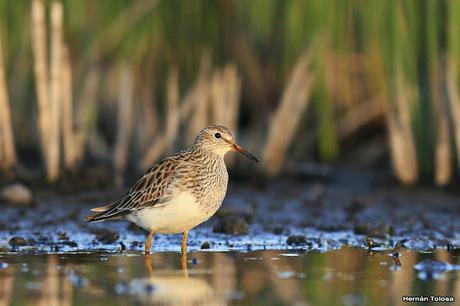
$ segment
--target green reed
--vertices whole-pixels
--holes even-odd
[[[186,1],[176,0],[161,1],[149,0],[132,2],[124,0],[80,1],[68,0],[64,2],[65,39],[69,46],[73,72],[74,97],[79,97],[92,66],[97,66],[101,76],[107,75],[112,66],[127,60],[132,66],[136,94],[149,89],[160,114],[165,110],[165,79],[171,67],[177,67],[181,94],[195,83],[204,49],[210,50],[213,66],[221,67],[229,62],[235,62],[242,76],[241,113],[245,114],[242,124],[255,130],[261,139],[270,114],[275,110],[287,81],[292,67],[303,51],[308,50],[312,60],[311,67],[314,79],[308,122],[301,126],[311,130],[299,137],[313,144],[320,160],[332,161],[348,153],[340,148],[346,140],[338,136],[337,123],[344,115],[377,96],[398,116],[406,116],[400,112],[408,112],[410,133],[415,145],[417,164],[422,175],[431,175],[434,170],[435,145],[438,139],[438,105],[450,105],[453,89],[458,90],[458,56],[460,49],[460,5],[458,1],[410,0],[378,0],[374,1],[354,0],[286,0],[227,0],[223,1],[201,0]],[[20,147],[36,142],[36,98],[30,49],[30,2],[0,0],[0,22],[3,33],[5,63],[16,136]],[[115,116],[103,116],[110,99],[105,88],[117,87],[108,83],[114,80],[103,78],[101,87],[97,92],[99,115],[91,117],[90,121],[114,120]],[[460,117],[448,116],[451,143],[460,131]],[[453,88],[446,85],[447,65],[455,78]],[[116,122],[102,123],[90,125],[97,129],[99,125],[116,125]],[[115,137],[109,135],[106,140],[109,146]],[[45,5],[49,7],[52,1],[45,1]],[[457,123],[459,132],[455,132]]]

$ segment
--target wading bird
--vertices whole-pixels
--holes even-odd
[[[159,233],[170,234],[183,233],[181,250],[184,257],[186,253],[188,231],[207,220],[216,212],[221,205],[226,194],[228,178],[224,157],[229,151],[236,151],[257,162],[259,161],[254,155],[236,143],[232,134],[226,127],[215,125],[210,125],[199,132],[192,147],[160,161],[148,170],[121,199],[106,206],[93,208],[94,214],[90,215],[85,218],[88,222],[93,222],[117,219],[126,219],[149,231],[145,244],[145,253],[149,255],[153,233]]]

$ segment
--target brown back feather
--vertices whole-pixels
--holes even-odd
[[[96,213],[86,217],[85,221],[92,222],[119,218],[134,211],[149,207],[159,206],[168,200],[173,188],[173,184],[171,184],[174,180],[178,163],[178,157],[187,153],[181,152],[171,157],[166,158],[157,163],[145,173],[125,195],[122,199],[113,203],[103,207],[95,208]]]

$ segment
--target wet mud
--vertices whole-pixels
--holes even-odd
[[[422,189],[401,189],[397,187],[370,188],[343,186],[332,183],[306,183],[279,181],[260,188],[237,183],[231,185],[223,205],[216,215],[207,222],[192,230],[189,236],[189,251],[245,251],[287,249],[328,251],[348,246],[377,250],[391,252],[398,242],[400,248],[419,251],[431,251],[441,248],[451,251],[460,248],[460,197],[453,192]],[[34,192],[34,204],[28,207],[4,205],[0,217],[0,247],[3,252],[38,253],[54,253],[86,251],[106,251],[111,252],[142,251],[146,232],[125,221],[115,221],[88,224],[83,219],[91,207],[102,205],[122,195],[123,191],[88,191],[60,194],[49,191]],[[180,251],[180,235],[155,235],[153,246],[153,251]],[[375,245],[369,245],[369,237]]]

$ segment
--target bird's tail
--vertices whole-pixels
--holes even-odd
[[[94,208],[90,209],[95,213],[89,215],[84,218],[87,222],[98,222],[108,220],[118,219],[120,217],[118,216],[114,216],[113,212],[118,202],[115,202],[108,205]]]

